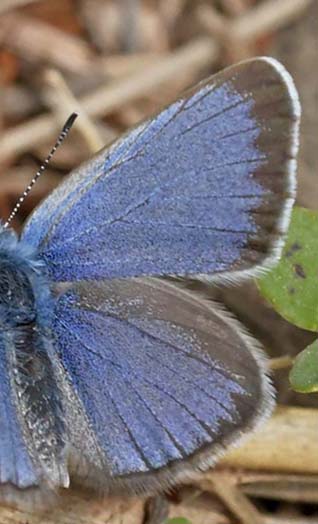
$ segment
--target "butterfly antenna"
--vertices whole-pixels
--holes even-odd
[[[74,112],[70,116],[67,120],[63,127],[61,132],[56,141],[56,142],[48,155],[23,193],[16,203],[10,215],[4,225],[4,228],[7,228],[19,210],[22,204],[39,178],[43,173],[47,167],[52,157],[55,153],[58,148],[64,140],[68,134],[76,119],[78,114]]]

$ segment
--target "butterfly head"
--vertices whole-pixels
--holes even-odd
[[[14,230],[0,222],[0,326],[4,328],[17,327],[32,323],[36,318],[36,310],[43,312],[43,318],[48,314],[46,304],[50,304],[50,290],[46,275],[45,264],[38,256],[35,250],[22,241],[20,241],[18,236]],[[44,310],[42,304],[46,305]]]

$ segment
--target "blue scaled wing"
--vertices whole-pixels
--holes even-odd
[[[98,482],[111,490],[119,487],[139,492],[175,483],[196,467],[204,469],[213,463],[227,446],[249,431],[259,420],[268,414],[272,403],[272,392],[259,351],[255,349],[255,342],[242,332],[242,327],[215,306],[168,282],[150,278],[138,278],[97,282],[79,282],[58,300],[54,328],[60,358],[87,421],[86,425],[94,432],[94,451],[85,452],[80,443],[71,442],[72,464],[85,463],[86,467],[77,469],[77,475],[81,481],[91,478],[92,484]]]
[[[283,67],[273,59],[259,58],[229,68],[191,90],[156,116],[137,127],[70,176],[36,211],[25,227],[22,237],[38,249],[48,266],[51,278],[56,281],[171,275],[189,275],[225,273],[234,279],[244,271],[248,274],[262,265],[269,265],[279,255],[282,235],[286,230],[294,194],[295,156],[297,151],[299,104],[293,82]]]

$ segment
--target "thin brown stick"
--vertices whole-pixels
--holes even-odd
[[[317,504],[318,502],[318,475],[289,474],[277,472],[270,472],[266,473],[262,472],[228,468],[224,468],[220,465],[204,474],[198,482],[198,486],[204,487],[201,483],[211,479],[221,473],[222,477],[227,476],[230,481],[239,487],[245,494],[250,496],[276,500]]]
[[[256,434],[252,436],[240,447],[228,453],[220,464],[236,468],[245,468],[250,470],[307,474],[318,474],[318,459],[317,446],[318,424],[318,409],[279,406],[271,418]]]
[[[103,116],[144,95],[150,93],[164,83],[172,80],[180,75],[192,75],[202,68],[212,64],[218,57],[218,46],[209,38],[200,38],[189,43],[157,63],[142,70],[138,70],[128,78],[123,79],[101,88],[79,100],[87,114],[94,117]],[[48,114],[37,117],[24,124],[14,127],[7,131],[0,141],[0,157],[1,161],[22,153],[33,148],[35,143],[38,145],[51,139],[57,133],[59,126],[54,117]]]
[[[1,0],[0,7],[0,15],[11,10],[33,3],[41,1],[42,0]]]
[[[203,28],[211,34],[211,36],[218,38],[222,41],[229,40],[230,36],[231,20],[221,14],[211,5],[202,4],[204,5],[199,5],[196,11],[196,15],[199,21]]]
[[[289,501],[294,503],[298,502],[316,504],[318,503],[318,475],[294,475],[277,473],[273,474],[256,473],[252,476],[249,472],[250,479],[247,474],[245,478],[238,470],[237,475],[240,488],[244,493],[250,496],[278,500]],[[231,471],[232,479],[236,474]]]
[[[46,98],[53,111],[57,114],[59,120],[63,122],[71,113],[76,112],[80,115],[76,128],[83,137],[87,145],[90,152],[94,153],[103,147],[105,140],[101,135],[98,128],[68,87],[63,77],[59,71],[50,69],[45,71],[44,78],[48,85],[47,96]],[[114,134],[110,133],[110,141]]]
[[[157,53],[149,52],[147,53],[136,53],[127,55],[119,54],[110,55],[99,58],[96,64],[95,69],[101,73],[106,77],[108,76],[116,78],[121,77],[127,77],[138,70],[141,70],[154,63],[165,58],[166,54],[162,53]]]
[[[34,18],[14,12],[2,16],[0,20],[0,39],[2,46],[6,47],[23,57],[27,56],[29,61],[42,62],[48,63],[64,70],[74,73],[81,74],[85,74],[87,70],[91,68],[94,61],[94,56],[90,48],[86,42],[80,38],[65,32],[49,24]]]
[[[108,86],[97,89],[93,94],[88,96],[83,99],[84,106],[89,114],[97,115],[101,113],[104,115],[121,107],[122,104],[126,104],[139,97],[149,93],[158,88],[161,84],[171,80],[177,78],[181,75],[185,77],[192,76],[202,68],[212,64],[218,58],[218,48],[214,41],[208,38],[201,38],[191,42],[179,49],[174,53],[146,68],[142,71],[138,71],[128,79],[108,87]]]
[[[97,62],[93,64],[86,74],[91,75],[95,75],[95,71],[97,71],[95,78],[95,88],[100,85],[102,81],[102,77],[111,80],[122,78],[127,78],[138,70],[141,71],[146,67],[151,65],[155,62],[163,59],[167,55],[155,53],[136,53],[138,54],[126,55],[119,54],[100,57]],[[22,85],[12,84],[7,86],[2,86],[1,100],[3,116],[10,120],[28,118],[31,113],[39,110],[39,94],[29,89]],[[68,84],[73,91],[78,91],[78,87],[76,77],[68,77]],[[93,89],[92,85],[89,89]]]
[[[275,31],[298,17],[310,4],[313,0],[267,0],[236,19],[231,28],[231,37],[246,40],[252,40],[267,32],[273,33]]]
[[[213,491],[225,504],[242,524],[264,524],[264,520],[256,508],[249,500],[246,495],[242,493],[238,487],[230,482],[227,477],[220,476],[215,476],[211,479],[211,483]],[[209,489],[208,483],[203,485],[204,489]]]
[[[294,359],[289,355],[285,355],[280,357],[272,358],[269,361],[269,368],[273,371],[289,368],[292,366],[293,362]]]
[[[313,519],[309,517],[289,517],[267,515],[263,517],[264,521],[264,524],[316,524],[317,522],[316,517],[313,517]]]
[[[223,42],[229,42],[233,45],[241,45],[257,38],[268,32],[273,32],[295,19],[308,7],[312,0],[274,0],[267,0],[234,19],[233,21],[217,12],[211,5],[203,5],[198,7],[197,12],[197,17],[204,28],[213,36],[218,38]]]

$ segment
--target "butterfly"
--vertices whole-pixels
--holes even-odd
[[[0,226],[0,495],[1,501],[40,508],[62,487],[67,488],[72,481],[107,492],[144,493],[163,489],[213,465],[226,449],[248,433],[269,415],[273,406],[273,390],[260,344],[220,306],[186,289],[182,282],[187,278],[232,284],[254,276],[272,266],[280,256],[294,198],[300,107],[294,82],[281,64],[272,58],[255,58],[228,68],[194,87],[157,115],[139,125],[71,174],[32,214],[19,237],[6,223]]]

